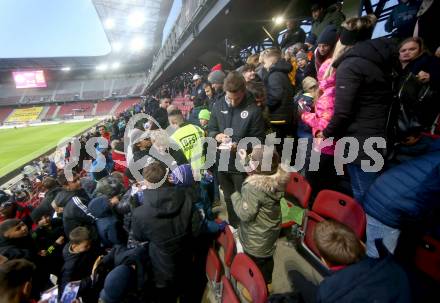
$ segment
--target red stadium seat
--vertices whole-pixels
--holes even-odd
[[[222,281],[222,291],[221,302],[224,303],[240,303],[240,301],[237,296],[233,287],[231,283],[226,277],[227,276],[222,276],[221,283]]]
[[[311,257],[313,262],[318,265],[319,268],[324,274],[328,268],[320,261],[320,256],[314,241],[314,231],[317,223],[327,219],[331,219],[342,223],[351,228],[360,239],[363,239],[365,235],[366,223],[366,217],[361,205],[352,198],[344,194],[335,191],[327,190],[322,190],[317,196],[315,200],[311,211],[308,212],[304,223],[301,244],[302,252],[306,252],[306,257]]]
[[[235,253],[235,240],[233,235],[229,228],[224,228],[226,229],[217,236],[216,242],[223,250],[223,258],[222,262],[224,267],[225,273],[228,278],[230,277],[230,270],[233,260]]]
[[[332,219],[341,223],[342,223],[351,228],[360,239],[364,239],[366,224],[366,217],[362,206],[351,197],[336,191],[328,190],[322,190],[317,196],[314,202],[312,209],[314,212],[324,218]]]
[[[206,273],[208,281],[208,283],[216,297],[217,298],[219,297],[221,270],[222,272],[222,265],[220,260],[214,248],[210,247],[212,248],[209,248],[206,262]]]
[[[293,207],[295,203],[302,208],[307,210],[309,203],[310,198],[312,191],[312,189],[308,181],[300,174],[296,172],[291,172],[289,181],[286,186],[285,191],[285,197],[287,204],[289,208]],[[302,225],[302,222],[296,222],[292,220],[282,223],[280,228],[288,228],[296,224]]]
[[[437,240],[429,236],[425,236],[421,241],[417,247],[415,257],[415,264],[418,269],[426,274],[439,283],[440,283],[440,241]]]
[[[290,175],[290,179],[286,186],[285,192],[287,200],[291,197],[295,198],[296,201],[290,201],[292,202],[296,202],[304,209],[308,208],[308,205],[312,191],[312,189],[308,181],[300,174],[296,172],[292,172]]]
[[[263,276],[259,269],[252,259],[243,253],[238,253],[235,257],[231,267],[231,275],[236,282],[239,283],[248,290],[249,293],[252,298],[252,303],[263,303],[267,302],[267,295],[268,297],[267,287]]]

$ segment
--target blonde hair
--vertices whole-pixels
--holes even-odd
[[[257,66],[259,62],[259,54],[254,54],[250,55],[247,59],[246,63],[254,66]]]
[[[316,79],[312,77],[308,76],[302,81],[302,85],[304,92],[313,94],[317,91],[318,87],[318,83]]]

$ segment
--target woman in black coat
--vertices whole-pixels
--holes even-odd
[[[401,86],[396,89],[401,90],[402,84],[406,83],[403,87],[411,87],[410,90],[416,88],[417,84],[430,86],[430,92],[421,102],[416,96],[415,100],[407,100],[409,103],[414,105],[414,113],[418,121],[421,124],[420,129],[429,132],[435,119],[439,113],[440,109],[440,103],[438,102],[438,88],[440,84],[440,60],[437,58],[428,54],[424,49],[423,41],[417,37],[412,37],[403,41],[399,47],[399,58],[401,69],[399,72],[400,79],[399,83]],[[411,84],[407,84],[411,82],[411,76],[415,81]],[[408,97],[404,92],[402,95]],[[403,103],[405,100],[401,100]]]
[[[329,124],[323,132],[323,137],[328,138],[333,137],[337,139],[345,137],[353,137],[359,142],[359,152],[357,158],[347,166],[350,176],[353,195],[359,201],[378,174],[378,172],[366,172],[361,169],[361,160],[367,160],[367,166],[376,163],[369,155],[380,153],[384,151],[385,146],[376,146],[384,150],[378,151],[364,149],[364,142],[371,137],[385,138],[388,113],[392,98],[392,66],[394,51],[393,45],[389,39],[380,39],[367,40],[371,35],[376,19],[372,14],[364,17],[350,19],[344,22],[340,40],[343,45],[353,45],[353,47],[340,57],[333,65],[336,69],[336,93],[334,114]],[[343,156],[335,153],[335,158]]]

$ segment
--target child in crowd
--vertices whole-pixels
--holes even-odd
[[[304,112],[311,112],[314,107],[314,102],[317,96],[318,90],[318,84],[317,80],[311,77],[306,77],[302,82],[302,86],[303,90],[301,94],[297,95],[294,100],[297,105],[299,114],[301,114]],[[312,130],[311,127],[306,124],[300,119],[298,119],[298,123],[297,134],[298,138],[313,138]]]
[[[296,73],[296,90],[299,91],[302,89],[302,84],[303,80],[307,77],[314,76],[313,70],[314,68],[310,63],[308,59],[307,54],[301,51],[296,54],[296,58],[298,67]]]
[[[61,271],[61,275],[59,281],[59,296],[61,297],[65,287],[69,282],[81,280],[80,287],[79,286],[78,296],[83,298],[92,297],[93,295],[91,290],[93,281],[92,280],[92,271],[93,265],[97,256],[97,252],[92,247],[92,241],[91,232],[85,227],[80,226],[73,229],[69,235],[69,241],[63,249],[63,254],[64,264]]]
[[[252,152],[248,157],[249,161],[249,175],[244,182],[242,187],[241,192],[235,192],[231,197],[234,209],[240,220],[240,226],[238,230],[238,235],[245,253],[251,257],[260,269],[268,286],[269,291],[271,291],[272,275],[274,264],[273,255],[275,251],[275,244],[279,236],[281,220],[281,210],[280,201],[284,194],[284,190],[289,178],[289,174],[280,165],[280,159],[278,153],[274,151],[267,169],[263,169],[265,162],[263,158],[264,151],[267,146],[255,146]],[[244,157],[244,150],[240,152],[242,160]],[[246,293],[242,294],[246,297]]]
[[[63,263],[62,258],[62,250],[64,243],[64,232],[62,219],[56,218],[51,218],[50,212],[38,212],[33,214],[34,223],[36,223],[37,227],[32,234],[38,254],[42,257],[47,265],[47,272],[54,274],[58,276]]]
[[[32,262],[35,262],[37,256],[36,254],[35,245],[32,239],[29,234],[29,229],[21,220],[17,219],[7,219],[0,224],[0,255],[4,256],[10,260],[13,259],[26,259]]]
[[[359,240],[351,229],[344,225],[335,221],[327,220],[317,224],[314,233],[314,239],[318,250],[324,263],[333,271],[333,274],[325,278],[319,286],[317,291],[316,302],[411,302],[411,297],[408,279],[404,271],[393,259],[392,255],[386,255],[379,259],[370,258],[365,256],[365,245]]]
[[[207,134],[207,128],[210,118],[210,111],[206,109],[203,109],[199,112],[198,117],[201,128],[205,131],[205,137]]]
[[[120,198],[124,192],[124,187],[121,178],[111,175],[99,180],[94,194],[95,198],[89,203],[88,208],[89,212],[96,218],[96,225],[99,237],[104,247],[109,248],[116,244],[123,244],[122,227],[113,209],[114,206],[119,203]]]

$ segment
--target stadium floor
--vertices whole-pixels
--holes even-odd
[[[43,154],[57,145],[60,139],[76,135],[96,124],[97,120],[84,122],[66,123],[49,125],[31,126],[22,128],[0,129],[0,177],[16,169],[27,162]]]

